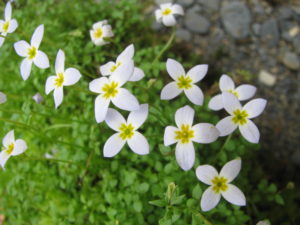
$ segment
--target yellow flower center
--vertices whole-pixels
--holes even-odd
[[[29,47],[27,54],[28,54],[28,58],[30,59],[34,59],[35,58],[37,53],[37,50],[33,45],[30,49]]]
[[[105,84],[102,88],[103,93],[104,91],[103,97],[106,98],[106,99],[115,97],[118,93],[118,82],[113,81],[109,84]]]
[[[63,85],[64,79],[64,74],[63,73],[59,73],[58,72],[57,77],[55,80],[55,86],[57,87],[61,87]]]
[[[226,191],[228,188],[227,179],[225,177],[217,176],[215,177],[211,180],[212,184],[212,190],[216,193],[218,193]]]
[[[103,32],[101,28],[97,28],[94,33],[94,37],[97,39],[101,38],[103,34]]]
[[[194,130],[190,129],[190,125],[184,124],[182,124],[180,130],[175,131],[175,139],[179,141],[183,144],[189,143],[190,141],[194,136]]]
[[[192,87],[192,79],[188,76],[180,75],[182,76],[178,77],[177,85],[179,89],[188,89]]]
[[[121,62],[118,62],[117,64],[111,67],[110,71],[113,72],[121,65]]]
[[[131,123],[127,125],[128,124],[123,123],[119,128],[120,133],[119,135],[122,140],[131,139],[133,137],[134,133],[134,127]]]
[[[11,143],[6,150],[6,153],[10,155],[14,149],[14,143]]]
[[[243,125],[247,123],[247,119],[249,115],[248,114],[245,110],[235,109],[237,110],[233,111],[233,116],[232,121],[236,124]]]
[[[237,92],[231,89],[227,91],[232,94],[234,94],[238,99],[239,97],[239,96]]]
[[[173,11],[169,8],[167,8],[163,10],[162,15],[166,16],[171,14],[172,12]]]
[[[7,21],[3,23],[2,28],[3,32],[7,33],[9,28],[10,23],[11,22]]]

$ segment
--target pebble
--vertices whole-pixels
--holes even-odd
[[[280,37],[276,19],[272,18],[263,23],[260,30],[261,40],[269,47],[275,47],[278,43]]]
[[[185,26],[191,31],[200,34],[206,34],[209,30],[210,26],[210,22],[203,16],[200,15],[196,13],[190,13],[186,15],[185,20]]]
[[[295,53],[287,51],[288,52],[284,52],[282,56],[282,60],[281,58],[283,64],[288,68],[292,70],[298,70],[300,67],[299,59],[297,55]]]
[[[194,0],[178,0],[177,3],[184,7],[187,7],[193,4]]]
[[[221,0],[198,0],[199,3],[204,6],[205,9],[209,12],[215,12],[219,9],[220,1]]]
[[[267,86],[271,86],[270,87],[275,85],[276,81],[276,77],[272,74],[267,71],[263,70],[262,69],[259,73],[259,77],[258,77],[260,82]]]
[[[180,28],[176,30],[176,36],[180,39],[187,42],[191,40],[191,36],[192,36],[190,32],[188,30],[181,28]]]

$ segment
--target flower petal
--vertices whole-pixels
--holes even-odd
[[[105,77],[102,77],[100,78],[95,79],[89,83],[89,90],[96,93],[103,93],[102,89],[103,85],[104,85],[110,81]]]
[[[171,8],[173,14],[184,15],[184,11],[181,5],[177,4],[173,4]]]
[[[59,108],[57,107],[62,103],[63,99],[63,87],[57,87],[59,88],[55,88],[54,91],[54,96],[55,108]]]
[[[267,102],[265,99],[257,98],[259,99],[254,99],[250,101],[246,104],[244,105],[243,109],[247,111],[249,119],[254,118],[258,116],[262,113],[266,106]]]
[[[179,89],[175,81],[168,83],[163,89],[162,89],[160,98],[163,100],[169,100],[174,98],[178,96],[182,91],[183,90]]]
[[[14,44],[14,48],[17,54],[22,57],[27,57],[27,52],[30,47],[30,46],[26,41],[22,40],[20,41],[19,41],[15,43]]]
[[[10,21],[9,30],[8,28],[8,33],[13,33],[16,29],[18,26],[18,22],[14,19]]]
[[[257,89],[256,87],[252,85],[245,84],[243,85],[238,86],[235,90],[237,92],[239,100],[241,101],[246,100],[252,98],[255,94]]]
[[[229,202],[235,205],[241,206],[245,206],[246,204],[246,200],[244,195],[242,191],[234,185],[230,184],[228,184],[228,188],[227,191],[223,192],[222,191],[222,196]]]
[[[117,58],[116,62],[123,62],[125,59],[125,61],[129,59],[132,59],[134,55],[135,49],[134,51],[134,46],[135,45],[131,44],[124,49],[126,50],[123,50],[123,51]]]
[[[194,147],[192,142],[190,142],[186,144],[177,143],[175,153],[177,162],[182,169],[186,171],[191,169],[193,167],[195,159],[195,152]]]
[[[242,109],[242,107],[239,101],[235,95],[228,92],[224,92],[223,91],[222,96],[223,105],[226,111],[231,115],[233,114],[233,110],[234,111],[237,109]]]
[[[121,109],[129,111],[131,111],[139,109],[139,105],[138,101],[135,96],[131,94],[128,90],[123,88],[119,88],[119,93],[115,96],[117,97],[112,98],[112,101],[114,104],[115,105]]]
[[[157,9],[156,11],[155,9],[155,16],[157,21],[160,22],[162,21],[162,10],[161,9]]]
[[[32,60],[30,60],[26,58],[22,60],[20,68],[21,75],[23,79],[23,80],[27,80],[30,74],[32,65]]]
[[[78,70],[74,68],[69,68],[65,71],[64,76],[64,81],[63,85],[68,86],[73,85],[78,82],[81,77],[81,75],[79,71],[80,70]]]
[[[258,129],[256,125],[250,120],[247,120],[247,123],[239,126],[239,129],[243,137],[248,141],[252,143],[258,143],[260,138],[260,134]]]
[[[55,89],[55,84],[56,76],[52,76],[48,77],[46,82],[45,89],[45,93],[48,95],[51,91]]]
[[[238,175],[241,169],[241,159],[239,158],[237,159],[235,159],[228,162],[224,165],[220,172],[220,176],[222,176],[226,178],[228,183],[232,182]]]
[[[206,64],[201,64],[203,65],[199,65],[195,66],[188,71],[187,75],[191,77],[192,78],[192,82],[194,83],[198,82],[203,79],[206,74],[208,70],[208,65]]]
[[[4,17],[6,21],[10,21],[11,19],[12,9],[10,1],[8,1],[5,8]]]
[[[202,90],[197,86],[193,84],[191,88],[187,89],[184,90],[185,93],[187,97],[190,101],[196,105],[203,105],[204,97]]]
[[[221,196],[221,194],[219,194],[215,193],[212,189],[212,187],[208,187],[204,192],[202,196],[200,205],[203,212],[208,211],[216,207],[220,200]]]
[[[7,99],[6,95],[2,92],[0,92],[0,104],[4,103],[8,100]]]
[[[126,141],[120,138],[118,133],[117,133],[113,135],[106,141],[106,142],[104,146],[103,153],[104,157],[113,157],[118,154],[124,145],[125,145]]]
[[[132,75],[133,74],[134,66],[133,60],[129,60],[125,62],[124,62],[114,71],[110,77],[110,80],[118,82],[119,86],[120,87],[127,82]]]
[[[119,127],[120,129],[121,124],[125,123],[126,125],[126,120],[124,118],[121,113],[120,114],[117,110],[110,108],[109,108],[106,116],[105,121],[110,128],[114,130],[119,132]]]
[[[220,134],[219,130],[213,125],[209,123],[200,123],[192,127],[193,131],[194,129],[195,134],[194,138],[192,140],[196,142],[205,144],[214,142],[219,136]]]
[[[219,85],[220,89],[222,92],[230,90],[234,90],[235,86],[234,82],[233,81],[228,75],[224,74],[223,74],[220,79]]]
[[[179,130],[178,129],[178,128],[172,126],[168,126],[165,128],[164,137],[164,145],[167,146],[171,145],[177,142],[176,138],[175,140],[175,134],[176,136],[175,131]]]
[[[108,108],[110,101],[109,99],[106,99],[101,96],[103,95],[99,95],[95,100],[95,116],[97,123],[103,122],[104,121],[107,114]]]
[[[180,76],[185,75],[185,71],[182,65],[177,61],[173,59],[168,59],[166,63],[166,66],[168,74],[175,80]]]
[[[11,155],[15,156],[16,155],[22,154],[27,148],[27,145],[25,141],[21,139],[17,139],[19,140],[16,140],[14,148],[11,154]]]
[[[194,118],[195,111],[194,110],[194,109],[187,105],[183,107],[178,109],[175,114],[175,121],[178,128],[180,128],[182,124],[187,124],[191,126],[192,126]]]
[[[10,155],[6,153],[5,149],[4,152],[3,150],[0,154],[0,165],[4,170],[5,165],[7,160],[9,159]]]
[[[37,48],[38,49],[42,40],[44,32],[44,25],[42,24],[38,26],[35,30],[32,36],[31,41],[31,46],[33,46]]]
[[[210,99],[208,106],[211,109],[217,111],[222,109],[223,107],[222,95],[220,94],[219,94],[215,96]]]
[[[111,25],[104,25],[102,29],[103,31],[103,36],[106,37],[113,37],[114,35],[113,31],[112,33],[112,29]]]
[[[8,132],[3,139],[2,143],[5,148],[7,148],[10,144],[15,142],[14,131],[15,130],[12,130]]]
[[[55,64],[55,70],[56,74],[60,73],[64,73],[65,57],[65,53],[60,49],[57,54]]]
[[[0,38],[0,48],[2,46],[5,40],[5,38],[1,37]],[[1,23],[0,25],[1,27]]]
[[[148,104],[141,104],[138,110],[131,111],[128,117],[127,121],[128,125],[130,123],[135,127],[133,128],[137,129],[144,123],[148,116]]]
[[[100,72],[103,76],[107,76],[112,74],[112,70],[111,72],[113,66],[115,66],[115,63],[111,61],[101,66],[100,67]]]
[[[43,52],[39,50],[37,53],[36,57],[33,60],[35,65],[40,68],[43,69],[45,69],[49,67],[50,66],[49,64],[49,60],[47,55]]]
[[[135,82],[140,80],[143,79],[143,78],[145,75],[143,70],[139,68],[135,67],[134,66],[134,70],[132,75],[129,79],[129,81]]]
[[[145,155],[149,153],[149,144],[146,138],[140,133],[136,131],[135,130],[133,137],[127,141],[128,144],[132,151],[136,153],[137,154],[141,155]]]
[[[233,124],[232,117],[233,116],[228,116],[221,120],[216,124],[216,128],[219,130],[220,134],[220,136],[226,136],[230,134],[236,129],[238,125],[234,123]]]
[[[213,183],[211,182],[214,177],[218,176],[218,172],[217,171],[213,166],[207,165],[201,165],[203,166],[198,166],[196,170],[196,175],[199,180],[208,185],[210,185]]]
[[[176,20],[174,16],[170,14],[171,15],[164,16],[162,17],[162,21],[165,26],[170,26],[168,27],[176,25]]]

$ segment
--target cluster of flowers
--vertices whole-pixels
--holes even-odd
[[[135,67],[133,59],[135,47],[131,44],[118,56],[115,62],[111,61],[103,65],[99,69],[102,76],[89,82],[89,90],[100,95],[95,98],[95,116],[97,123],[106,122],[108,126],[117,132],[106,141],[103,151],[104,157],[112,157],[119,153],[127,142],[131,150],[137,154],[144,155],[149,153],[149,144],[147,140],[138,130],[148,117],[148,104],[140,104],[135,96],[123,87],[125,83],[139,81],[145,76],[143,71],[139,68]],[[250,101],[242,107],[240,102],[252,98],[257,90],[253,85],[241,85],[236,88],[234,83],[230,77],[223,74],[219,81],[221,93],[210,100],[209,108],[213,110],[225,109],[230,115],[220,121],[215,125],[208,123],[200,123],[193,125],[195,110],[189,106],[185,106],[177,110],[175,114],[175,120],[177,127],[171,126],[166,127],[164,135],[164,144],[168,146],[177,143],[175,153],[177,162],[182,169],[186,171],[193,167],[195,160],[195,151],[193,142],[207,144],[216,141],[218,137],[228,135],[238,128],[245,139],[252,143],[258,143],[260,135],[256,126],[250,119],[254,118],[261,114],[267,104],[265,99],[255,99]],[[203,211],[207,211],[217,206],[221,196],[233,204],[242,206],[246,204],[245,195],[235,186],[230,184],[240,172],[242,159],[238,158],[226,163],[219,174],[214,167],[207,165],[199,166],[196,170],[197,179],[211,186],[204,193],[201,200],[201,207]],[[194,105],[203,105],[204,97],[203,92],[196,84],[204,78],[208,70],[208,65],[198,65],[192,68],[186,73],[181,64],[175,60],[169,58],[166,63],[167,72],[174,81],[166,85],[161,92],[161,100],[168,100],[173,99],[183,92]],[[30,44],[25,41],[19,41],[14,44],[15,52],[24,58],[21,64],[20,71],[23,79],[27,80],[30,74],[32,63],[40,68],[45,69],[49,67],[49,61],[47,55],[39,49],[44,34],[44,25],[39,25],[33,33]],[[55,69],[56,75],[48,77],[45,89],[46,95],[54,90],[54,99],[56,108],[63,102],[63,86],[68,86],[77,83],[82,76],[76,68],[65,68],[65,53],[59,49],[55,63]],[[21,154],[28,148],[23,140],[14,140],[14,134],[11,130],[3,140],[4,149],[0,154],[0,164],[3,168],[9,156]],[[181,5],[168,3],[162,5],[155,13],[157,20],[168,26],[173,26],[177,23],[174,15],[184,15]],[[109,24],[104,20],[94,24],[90,33],[91,39],[95,45],[105,45],[114,34]],[[5,21],[0,21],[1,31],[2,36],[12,32],[17,28],[17,22],[11,19],[11,6],[8,2],[5,11]],[[109,107],[111,102],[118,108],[129,112],[127,120],[116,110]]]

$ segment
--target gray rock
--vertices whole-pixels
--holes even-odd
[[[260,31],[261,39],[268,47],[272,47],[276,46],[279,40],[279,32],[276,20],[272,18],[264,22],[261,27]]]
[[[199,0],[196,2],[199,2],[202,6],[203,4],[204,9],[208,11],[209,12],[213,12],[218,11],[220,3],[220,0]]]
[[[156,4],[161,5],[159,4],[168,3],[173,2],[170,0],[155,0]]]
[[[206,34],[208,31],[210,26],[210,22],[204,17],[195,13],[188,13],[185,18],[185,26],[191,31],[200,34]]]
[[[294,14],[293,10],[289,7],[283,7],[279,8],[279,13],[278,17],[281,19],[289,19],[293,18]]]
[[[298,25],[296,22],[293,22],[289,20],[282,20],[279,22],[279,26],[281,31],[281,35],[284,40],[292,42],[291,41],[293,40],[294,36],[296,36],[299,31],[299,28],[297,32]],[[295,30],[296,32],[294,32]]]
[[[191,34],[188,30],[180,28],[176,30],[176,36],[180,39],[188,42],[189,41],[191,40]]]
[[[187,7],[193,4],[194,0],[179,0],[176,2],[184,7]]]
[[[255,35],[259,36],[260,34],[261,25],[257,23],[255,23],[252,25],[252,29]]]
[[[264,84],[268,86],[274,86],[274,85],[276,82],[276,77],[272,74],[267,71],[263,70],[262,69],[259,73],[259,81]]]
[[[230,2],[230,3],[223,5],[221,9],[221,16],[222,22],[227,32],[233,37],[237,39],[241,39],[245,38],[249,35],[250,31],[251,16],[250,12],[248,8],[244,3],[240,2]]]
[[[298,34],[293,40],[293,46],[295,51],[299,54],[300,54],[300,34]]]
[[[300,67],[299,59],[297,55],[295,53],[291,52],[284,52],[281,57],[282,57],[281,60],[284,65],[288,68],[294,70],[298,70]]]

